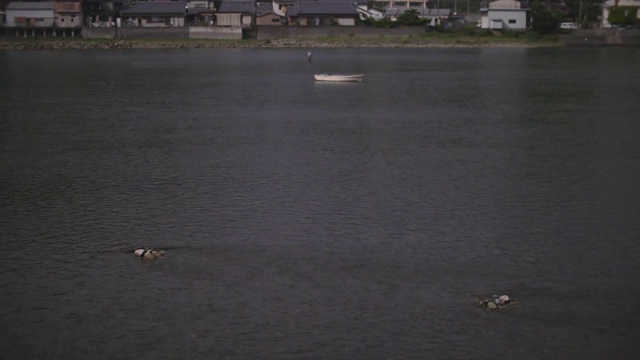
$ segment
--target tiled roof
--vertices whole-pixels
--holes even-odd
[[[204,8],[189,8],[188,10],[188,14],[210,14],[214,12],[216,12],[212,9]]]
[[[54,2],[11,2],[6,5],[6,10],[54,10]]]
[[[254,1],[245,1],[223,0],[217,13],[254,13]]]
[[[121,10],[121,14],[129,16],[132,15],[155,14],[185,14],[186,10],[186,1],[144,1],[146,2],[139,1],[134,5],[127,8]]]
[[[273,8],[273,6],[271,2],[258,2],[256,5],[256,15],[259,16],[268,15],[266,14],[274,13]]]
[[[302,1],[297,3],[289,10],[288,14],[292,16],[309,15],[357,15],[357,11],[354,2],[338,1],[325,1],[321,2],[315,1]]]

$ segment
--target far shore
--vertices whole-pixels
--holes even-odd
[[[422,36],[356,37],[330,37],[265,40],[246,39],[242,40],[154,39],[132,39],[124,40],[69,38],[20,38],[0,37],[0,50],[73,50],[96,49],[168,49],[191,48],[520,48],[543,47],[558,47],[564,44],[556,38],[547,38],[537,39],[489,36],[458,36],[426,35]]]

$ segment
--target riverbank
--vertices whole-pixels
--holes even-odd
[[[366,48],[370,47],[411,48],[437,48],[456,47],[461,48],[484,47],[552,47],[563,46],[557,38],[526,38],[491,36],[441,36],[444,34],[418,36],[386,37],[326,37],[299,39],[255,40],[256,39],[234,40],[164,39],[146,39],[122,40],[69,38],[65,39],[55,38],[0,38],[0,50],[73,50],[96,49],[153,49],[186,48]]]

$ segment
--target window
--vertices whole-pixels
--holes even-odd
[[[508,22],[510,24],[516,24],[516,20],[514,19],[509,19]]]

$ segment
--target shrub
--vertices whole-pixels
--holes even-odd
[[[385,18],[378,21],[374,21],[373,25],[376,27],[381,28],[394,28],[398,26],[398,23]]]
[[[636,15],[639,7],[627,6],[620,6],[618,7],[614,7],[610,9],[610,13],[608,17],[608,22],[612,24],[623,25],[635,25],[638,21]]]

